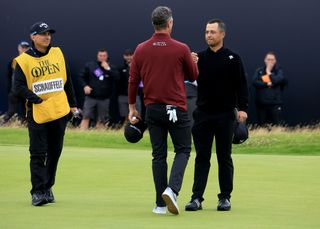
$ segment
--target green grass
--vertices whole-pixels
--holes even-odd
[[[320,228],[320,180],[318,176],[320,172],[320,128],[290,130],[279,128],[269,131],[261,129],[250,132],[250,139],[242,145],[234,146],[235,180],[231,212],[216,212],[216,206],[218,189],[216,160],[213,158],[209,180],[205,195],[204,210],[197,212],[184,212],[183,207],[190,199],[193,178],[194,150],[190,159],[179,198],[179,204],[182,211],[179,216],[158,216],[151,213],[154,203],[155,194],[151,171],[151,149],[148,132],[139,144],[130,144],[125,141],[122,131],[97,131],[81,132],[73,129],[66,132],[64,151],[61,158],[57,177],[57,183],[54,188],[57,203],[39,207],[32,207],[29,191],[30,187],[28,140],[28,131],[23,128],[0,128],[0,228],[122,228],[232,228],[240,229],[273,228]],[[171,165],[173,156],[171,143],[169,143],[170,152],[168,160]]]
[[[117,228],[233,228],[237,229],[278,228],[320,228],[320,180],[318,176],[320,172],[320,157],[316,156],[241,155],[234,155],[235,169],[235,187],[232,199],[232,212],[216,212],[216,195],[218,191],[216,162],[214,159],[205,195],[204,210],[196,212],[186,212],[182,210],[179,216],[166,215],[162,216],[154,215],[150,212],[154,206],[154,190],[151,172],[151,157],[150,150],[110,149],[83,147],[65,147],[60,163],[57,178],[57,182],[54,188],[57,202],[41,207],[32,207],[30,203],[29,163],[28,146],[0,146],[0,228]],[[181,210],[190,198],[193,176],[194,153],[192,153],[179,198],[179,203]],[[172,161],[173,153],[169,153],[169,165]]]
[[[269,132],[264,129],[260,129],[251,131],[249,140],[243,144],[239,145],[234,145],[234,154],[257,154],[288,155],[320,155],[320,128],[314,129],[303,129],[289,130],[280,128],[276,128]],[[105,148],[124,149],[122,148],[145,150],[150,150],[151,147],[148,132],[146,132],[144,137],[138,144],[131,144],[127,142],[123,136],[123,131],[91,131],[83,132],[76,130],[69,129],[66,133],[65,142],[65,146],[72,146],[94,148]],[[0,128],[0,145],[28,145],[28,133],[26,128]],[[173,150],[171,142],[169,140],[169,149]]]

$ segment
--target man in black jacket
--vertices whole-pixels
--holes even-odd
[[[218,195],[219,201],[217,209],[221,211],[225,211],[230,210],[231,206],[230,200],[233,187],[233,175],[234,169],[231,155],[232,151],[232,143],[235,119],[241,122],[245,122],[247,118],[248,98],[248,92],[247,81],[241,59],[237,54],[228,49],[223,46],[223,40],[225,36],[226,25],[221,19],[213,19],[207,23],[205,37],[209,48],[197,54],[199,58],[198,62],[199,74],[197,81],[198,87],[197,109],[193,112],[194,123],[192,131],[194,143],[196,151],[195,168],[193,190],[193,194],[190,201],[185,208],[188,211],[194,211],[202,209],[201,203],[204,199],[203,196],[207,182],[210,166],[211,153],[213,141],[215,137],[220,192]],[[236,107],[239,111],[235,113]]]
[[[110,98],[112,94],[114,85],[114,81],[118,76],[118,71],[115,67],[110,65],[107,50],[103,49],[99,49],[97,55],[97,60],[95,61],[88,62],[83,69],[80,74],[79,80],[80,84],[84,91],[85,97],[83,108],[83,119],[80,126],[81,129],[84,130],[88,129],[89,125],[90,119],[95,119],[97,122],[97,128],[103,128],[106,121],[110,118],[109,113]]]
[[[27,100],[27,117],[30,142],[30,166],[32,189],[31,188],[32,200],[32,204],[37,207],[48,203],[53,203],[55,200],[51,189],[55,182],[55,178],[59,159],[62,151],[64,135],[70,111],[73,113],[77,112],[76,104],[71,77],[62,52],[59,47],[51,47],[51,35],[56,32],[43,22],[38,22],[31,26],[30,35],[32,42],[32,47],[27,51],[15,59],[17,63],[14,73],[14,89],[16,94]]]
[[[255,89],[255,97],[257,113],[258,120],[258,124],[261,126],[268,124],[276,125],[280,124],[282,108],[283,101],[282,97],[283,89],[287,85],[287,81],[283,74],[282,68],[277,65],[276,55],[272,52],[268,52],[265,57],[264,62],[265,62],[265,66],[258,68],[255,72],[253,79],[253,85]]]
[[[127,121],[127,116],[129,112],[128,105],[129,107],[128,100],[128,83],[129,77],[130,67],[133,57],[134,52],[130,49],[126,49],[123,55],[124,63],[123,65],[119,70],[120,77],[117,81],[117,90],[119,109],[119,113],[121,118],[124,123]],[[137,96],[137,101],[136,99],[137,104],[138,112],[141,113],[141,105],[140,100]]]

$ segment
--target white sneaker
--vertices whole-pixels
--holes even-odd
[[[178,215],[179,213],[179,207],[178,207],[176,194],[174,193],[170,187],[167,187],[164,192],[163,191],[162,197],[166,204],[169,212],[173,214]]]
[[[162,207],[156,206],[152,211],[153,213],[158,214],[166,214],[167,207],[166,209],[166,207]]]

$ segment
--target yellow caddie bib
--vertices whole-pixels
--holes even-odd
[[[40,124],[52,121],[60,118],[66,115],[70,112],[70,109],[66,94],[64,90],[64,86],[67,80],[65,60],[60,48],[56,47],[52,47],[49,51],[48,54],[42,57],[34,57],[27,54],[23,53],[15,59],[21,68],[26,78],[28,89],[32,91],[44,101],[39,104],[33,104],[33,119]]]

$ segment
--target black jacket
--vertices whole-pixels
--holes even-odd
[[[266,74],[266,67],[264,66],[265,67],[261,67],[256,70],[253,79],[253,85],[255,89],[255,100],[258,105],[280,105],[283,103],[282,94],[284,88],[287,84],[287,81],[284,76],[281,67],[276,66],[272,69],[270,77],[272,84],[271,88],[266,83],[262,81],[262,76]]]
[[[87,63],[80,73],[79,77],[79,81],[82,88],[86,86],[90,86],[93,90],[89,96],[96,99],[103,99],[110,98],[111,95],[114,87],[114,83],[115,81],[118,77],[118,70],[115,66],[110,66],[110,70],[105,70],[102,66],[101,68],[101,63],[96,61],[92,61]]]
[[[120,95],[128,96],[128,84],[130,68],[128,64],[127,63],[123,63],[125,64],[119,69],[119,79],[117,81],[117,94]]]
[[[32,108],[31,104],[33,103],[37,104],[42,102],[42,99],[30,90],[28,89],[27,85],[27,81],[25,76],[21,68],[17,62],[14,72],[14,90],[17,95],[22,97],[23,98],[28,100],[28,104],[27,105],[30,110]],[[64,84],[64,89],[66,93],[68,101],[70,107],[76,107],[77,105],[73,87],[71,75],[67,64],[66,63],[67,79],[65,86]],[[41,57],[48,54],[49,50],[50,50],[51,46],[49,46],[46,53],[42,53],[37,50],[33,47],[26,51],[26,54],[30,55],[34,57]]]
[[[198,88],[198,92],[197,105],[199,109],[211,113],[221,113],[231,111],[233,111],[235,107],[242,111],[247,111],[248,107],[248,87],[244,69],[240,57],[230,50],[223,47],[215,53],[209,48],[197,54],[199,58],[198,63],[199,75],[197,80]]]
[[[13,59],[11,59],[7,66],[7,92],[8,94],[13,92],[13,66],[12,68]]]

